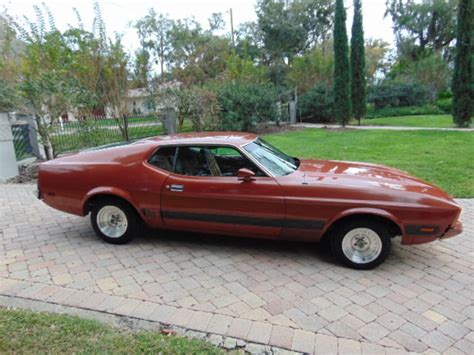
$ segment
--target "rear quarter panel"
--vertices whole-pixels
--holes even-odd
[[[137,211],[147,224],[154,226],[161,226],[159,215],[160,198],[162,185],[168,174],[149,165],[146,160],[156,147],[128,146],[122,147],[82,153],[49,161],[40,165],[38,183],[44,202],[54,208],[66,212],[81,216],[87,215],[87,203],[90,198],[101,194],[114,195],[125,199],[134,206]]]

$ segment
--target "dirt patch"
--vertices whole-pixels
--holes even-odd
[[[36,161],[32,163],[27,165],[23,165],[19,167],[19,175],[6,181],[6,183],[15,184],[27,184],[36,183],[38,174],[38,166],[41,161]]]
[[[282,133],[292,131],[297,131],[302,130],[305,128],[303,127],[295,126],[284,123],[280,123],[280,125],[276,125],[275,123],[262,123],[257,126],[255,130],[255,133],[263,135],[266,134]]]
[[[325,130],[337,132],[338,131],[344,131],[355,130],[355,128],[347,127],[347,126],[343,128],[343,127],[325,126],[321,127],[321,129],[325,129]]]

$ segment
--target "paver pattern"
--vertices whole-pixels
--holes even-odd
[[[131,316],[302,352],[327,354],[332,352],[377,354],[401,352],[474,353],[474,200],[458,200],[464,207],[462,218],[465,228],[464,234],[452,239],[419,246],[402,246],[395,239],[391,255],[383,265],[373,271],[355,271],[334,264],[327,250],[321,247],[305,244],[247,240],[166,232],[148,232],[128,245],[120,246],[106,244],[96,237],[87,219],[69,215],[53,210],[33,196],[34,185],[0,185],[0,294]]]

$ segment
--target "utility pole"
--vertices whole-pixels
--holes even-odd
[[[229,11],[230,17],[231,33],[232,45],[234,49],[235,47],[234,33],[233,18],[233,14],[232,9],[231,7]]]

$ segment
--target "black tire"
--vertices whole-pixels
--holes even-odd
[[[361,270],[367,270],[372,269],[383,263],[390,253],[391,247],[391,235],[387,226],[382,222],[376,220],[366,219],[355,219],[350,220],[346,223],[342,222],[333,229],[329,235],[332,253],[336,260],[351,268]],[[348,257],[344,251],[343,242],[345,237],[350,238],[345,241],[345,246],[350,245],[355,247],[352,250],[357,247],[361,247],[358,243],[360,239],[358,239],[359,235],[357,229],[369,229],[370,238],[363,237],[361,242],[369,244],[362,244],[362,249],[371,244],[371,240],[375,241],[374,245],[379,245],[375,249],[373,256],[366,261],[356,261]],[[349,233],[351,232],[353,237]]]
[[[108,197],[100,199],[94,202],[91,209],[91,224],[96,234],[102,239],[108,243],[115,244],[125,244],[129,242],[138,234],[140,225],[140,220],[135,210],[127,203],[119,199],[111,198]],[[105,208],[111,208],[109,207],[118,208],[123,214],[119,213],[120,220],[122,221],[125,215],[126,221],[126,227],[122,227],[126,230],[122,233],[119,233],[113,237],[104,233],[99,225],[98,218],[100,212]]]

